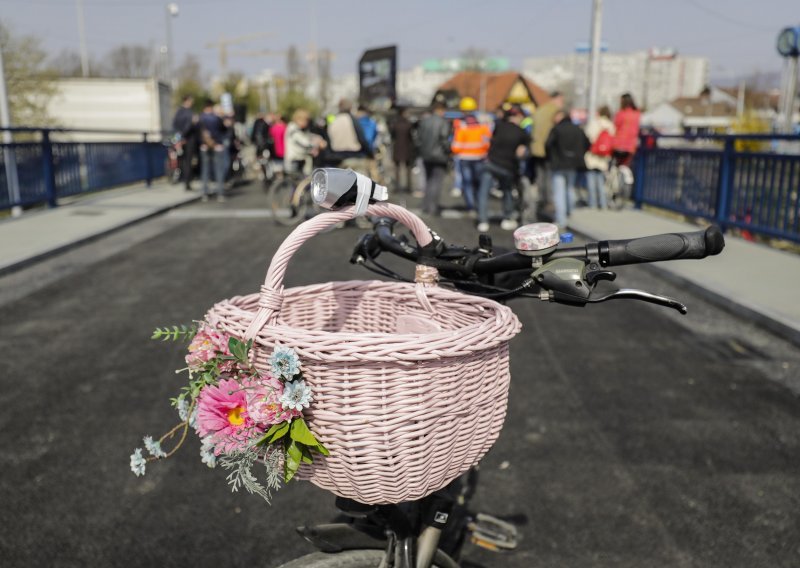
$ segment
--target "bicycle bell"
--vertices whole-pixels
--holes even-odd
[[[560,242],[558,227],[550,223],[535,223],[522,226],[515,230],[513,234],[516,250],[521,254],[528,256],[535,257],[542,256],[554,251]]]

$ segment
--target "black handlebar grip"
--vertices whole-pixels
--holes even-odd
[[[599,243],[600,260],[603,266],[612,266],[682,259],[701,259],[711,255],[718,255],[725,246],[723,234],[718,226],[710,226],[706,230],[689,233],[676,233],[664,234],[628,240],[605,241]]]

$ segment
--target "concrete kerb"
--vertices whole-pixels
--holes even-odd
[[[8,263],[0,265],[0,276],[12,273],[31,265],[91,242],[172,210],[201,199],[201,194],[188,195],[183,200],[163,205],[134,216],[121,222],[76,239],[61,243],[41,252],[19,260],[14,260]],[[86,205],[95,206],[104,200],[98,193],[98,197],[94,197],[71,203],[63,207],[78,207]],[[118,191],[122,194],[130,194],[135,192],[135,187],[127,186],[114,191]],[[39,211],[29,215],[38,215],[47,214],[50,210]],[[8,222],[24,222],[25,218],[10,220]]]
[[[715,290],[708,287],[699,282],[676,273],[665,267],[657,264],[643,264],[638,265],[674,285],[684,287],[713,304],[738,317],[744,317],[752,320],[758,325],[780,337],[800,347],[800,327],[780,320],[777,316],[765,311],[759,307],[754,306],[745,299],[736,297],[732,294],[726,295],[724,290]],[[587,231],[570,226],[570,231],[588,240],[603,240],[609,238],[605,236],[592,234]]]

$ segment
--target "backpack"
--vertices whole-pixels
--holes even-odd
[[[608,130],[603,130],[592,144],[590,148],[590,152],[595,155],[604,157],[612,155],[612,136]]]

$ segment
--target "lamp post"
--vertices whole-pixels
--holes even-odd
[[[2,134],[3,148],[3,157],[5,168],[7,189],[10,203],[12,204],[12,216],[16,217],[22,214],[22,209],[19,205],[20,201],[20,193],[15,150],[12,145],[13,141],[12,134],[9,130],[4,130]],[[3,60],[4,55],[0,47],[0,126],[7,128],[12,127],[7,96]]]
[[[798,59],[800,56],[800,26],[784,28],[779,34],[777,40],[777,50],[781,56],[786,59],[787,69],[787,77],[785,83],[785,90],[783,94],[782,116],[783,120],[782,126],[785,133],[791,133],[793,129],[793,118],[795,103],[797,97],[798,75]]]
[[[167,68],[167,79],[171,89],[175,89],[175,82],[173,72],[173,53],[172,30],[172,18],[177,17],[179,13],[179,6],[173,2],[166,5],[166,34]]]

